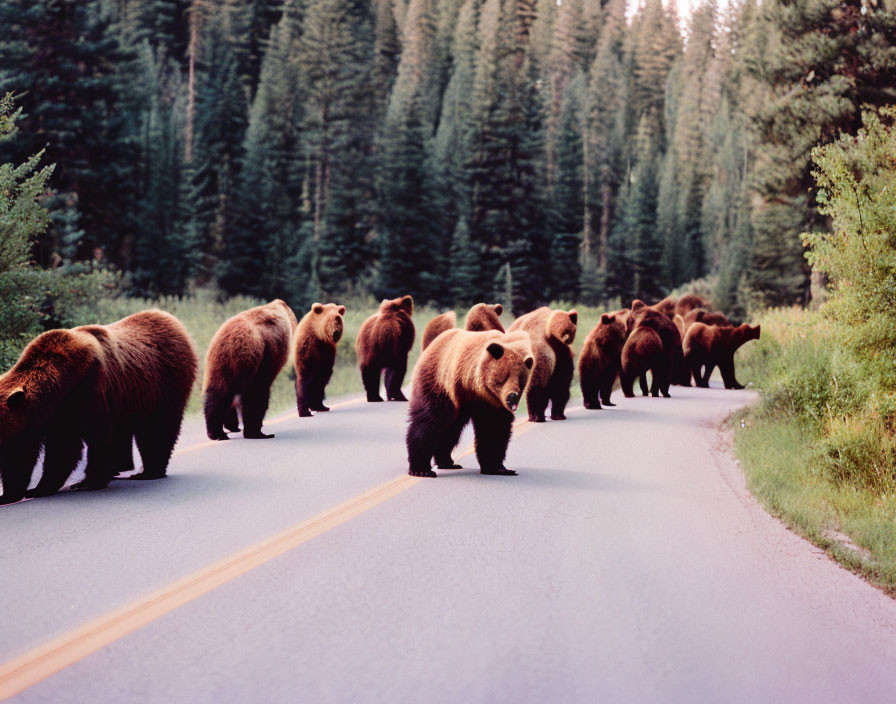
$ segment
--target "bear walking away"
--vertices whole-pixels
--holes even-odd
[[[504,333],[496,331],[474,332],[456,329],[443,333],[423,353],[414,370],[412,395],[409,411],[410,421],[406,438],[409,462],[409,472],[412,476],[433,477],[432,460],[441,469],[460,469],[451,456],[467,423],[472,420],[475,436],[475,450],[482,474],[511,475],[517,474],[503,465],[511,435],[515,412],[529,380],[535,362],[529,336],[523,331]]]
[[[651,306],[653,309],[666,315],[671,319],[673,318],[676,313],[677,300],[674,296],[670,296]]]
[[[407,401],[401,389],[406,371],[408,354],[413,345],[415,330],[411,317],[413,312],[413,299],[409,294],[404,297],[382,301],[378,312],[366,319],[360,328],[356,342],[357,357],[368,402],[379,402],[383,400],[379,393],[380,377],[385,369],[385,383],[387,398],[391,401]]]
[[[436,337],[443,332],[456,328],[456,314],[453,310],[439,315],[428,322],[424,329],[422,337],[422,348],[424,351]]]
[[[701,308],[692,309],[684,318],[685,326],[685,332],[694,322],[700,322],[709,325],[715,325],[728,327],[733,325],[723,313],[711,311]]]
[[[204,410],[208,437],[213,440],[228,440],[226,431],[238,432],[237,406],[242,417],[244,438],[262,439],[275,437],[262,432],[262,423],[268,407],[271,386],[289,357],[291,336],[297,325],[295,314],[284,301],[278,299],[266,304],[243,312],[227,320],[214,335],[207,353],[204,386]]]
[[[577,326],[577,311],[553,310],[545,306],[517,318],[508,331],[523,330],[530,335],[535,365],[526,396],[529,420],[533,422],[545,422],[545,412],[550,401],[552,420],[565,420],[564,410],[570,395],[570,386],[574,371],[573,354],[570,346],[574,340]]]
[[[635,378],[639,378],[640,387],[643,395],[648,396],[648,388],[646,380],[647,371],[652,372],[652,379],[650,391],[654,397],[659,396],[666,371],[668,359],[663,347],[663,343],[659,334],[651,328],[642,326],[635,329],[626,341],[621,354],[620,383],[624,395],[629,398],[634,396],[633,386]]]
[[[343,318],[346,309],[343,305],[314,303],[309,311],[300,321],[293,337],[293,358],[296,375],[296,398],[299,417],[307,417],[312,415],[311,411],[324,412],[331,410],[324,404],[325,389],[332,375],[336,354],[336,346],[342,336],[344,327]]]
[[[585,409],[602,409],[601,403],[608,406],[615,406],[610,400],[612,388],[621,365],[621,353],[629,332],[630,313],[628,309],[611,313],[604,313],[599,322],[586,338],[578,362],[581,386]]]
[[[195,377],[198,363],[195,348],[185,328],[172,314],[154,310],[134,314],[108,326],[96,325],[48,331],[29,343],[15,366],[0,378],[0,477],[3,487],[0,504],[13,503],[27,496],[48,496],[60,490],[81,459],[84,443],[87,447],[86,479],[75,487],[90,490],[103,489],[116,474],[134,469],[132,443],[134,439],[143,462],[142,472],[131,479],[157,479],[165,476],[170,457],[180,431],[184,411]],[[26,492],[41,448],[44,452],[43,474],[35,489]]]
[[[479,303],[472,306],[466,317],[465,329],[469,331],[476,331],[497,330],[501,332],[506,331],[498,318],[504,310],[501,304],[489,304]],[[441,333],[456,327],[456,312],[450,311],[433,318],[426,326],[422,338],[422,349],[426,349],[431,342]]]
[[[685,361],[693,373],[697,386],[706,388],[714,367],[718,365],[726,389],[741,389],[745,387],[736,381],[734,365],[734,354],[739,347],[749,340],[760,338],[760,326],[752,327],[746,324],[735,327],[710,326],[696,321],[688,330],[684,342]],[[706,371],[700,371],[704,366]]]
[[[712,310],[712,303],[707,299],[694,294],[686,294],[678,299],[675,306],[675,312],[685,318],[690,311],[697,308],[702,308],[706,310]]]
[[[469,331],[477,331],[496,330],[502,333],[506,331],[498,317],[504,312],[501,304],[493,304],[478,303],[471,308],[467,315],[465,323],[465,329]]]
[[[672,319],[648,306],[641,300],[636,299],[632,305],[632,313],[634,320],[634,328],[643,327],[651,328],[659,335],[662,342],[665,363],[660,366],[658,382],[658,389],[664,397],[669,397],[669,385],[674,382],[684,385],[690,385],[689,379],[685,384],[682,340],[678,328]]]

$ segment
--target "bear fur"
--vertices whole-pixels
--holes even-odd
[[[456,314],[453,310],[439,315],[428,322],[424,329],[422,337],[422,349],[425,350],[434,339],[440,334],[448,330],[456,328]]]
[[[640,387],[644,396],[648,395],[646,376],[647,371],[652,372],[652,381],[650,391],[654,397],[659,396],[666,371],[668,360],[660,334],[650,327],[640,326],[634,330],[625,343],[621,355],[620,384],[624,394],[628,399],[634,396],[633,386],[635,378],[639,378]]]
[[[410,294],[402,297],[382,302],[378,312],[366,319],[360,328],[356,342],[357,357],[368,402],[379,402],[384,401],[379,394],[380,377],[385,369],[385,383],[387,398],[391,401],[407,401],[401,389],[406,372],[408,355],[413,345],[415,330],[412,320],[413,300]]]
[[[325,412],[330,410],[324,403],[325,389],[331,377],[336,357],[336,346],[343,334],[345,306],[330,303],[326,304],[314,303],[299,323],[293,337],[293,359],[296,375],[296,395],[298,415],[302,417],[312,416],[312,411]]]
[[[529,381],[535,361],[529,336],[523,331],[504,333],[497,331],[474,332],[456,329],[443,333],[423,352],[414,370],[411,402],[409,408],[410,421],[406,436],[410,476],[435,477],[432,467],[433,458],[439,469],[460,469],[450,456],[466,424],[472,420],[475,436],[475,450],[482,474],[511,475],[517,474],[503,465],[511,434],[516,409]]]
[[[719,367],[726,389],[741,389],[745,387],[736,381],[734,365],[734,352],[747,341],[760,338],[760,326],[752,327],[746,324],[735,327],[710,326],[696,321],[688,330],[684,342],[685,360],[692,372],[697,386],[706,388],[715,365]],[[705,366],[705,372],[701,373],[701,367]]]
[[[469,331],[477,331],[496,330],[503,333],[505,330],[499,318],[503,311],[503,306],[500,304],[492,304],[478,303],[471,308],[467,315],[465,323],[465,329]]]
[[[27,496],[49,496],[62,488],[82,457],[83,445],[87,446],[86,478],[75,487],[90,490],[105,488],[115,475],[134,469],[132,443],[135,439],[143,464],[142,472],[132,479],[155,479],[165,477],[171,454],[180,432],[184,410],[195,379],[198,362],[194,345],[182,324],[167,312],[152,310],[135,314],[109,325],[95,325],[49,331],[35,338],[26,348],[13,368],[0,377],[0,478],[4,484],[0,504],[12,503]],[[35,489],[26,491],[42,447],[44,451],[43,474]]]
[[[677,314],[671,317],[679,332],[683,340],[684,335],[686,331],[686,325],[685,321],[683,317]]]
[[[213,440],[229,440],[226,430],[236,433],[239,429],[237,407],[242,417],[244,438],[262,439],[275,437],[262,432],[262,423],[268,407],[271,385],[289,358],[291,337],[297,325],[296,315],[284,301],[277,299],[269,303],[240,313],[226,321],[218,330],[212,339],[207,353],[204,383],[204,412],[208,437]]]
[[[499,319],[504,307],[500,304],[489,304],[479,303],[472,306],[466,317],[465,329],[469,331],[476,331],[497,330],[501,332],[505,330]],[[449,311],[433,318],[426,326],[422,338],[422,349],[426,349],[433,339],[443,332],[456,327],[456,315],[454,311]]]
[[[678,299],[675,306],[675,312],[684,318],[692,310],[698,308],[702,308],[706,310],[712,310],[712,303],[707,299],[695,294],[686,294]]]
[[[729,319],[722,313],[714,311],[710,311],[702,308],[697,308],[692,310],[684,317],[685,325],[685,331],[695,322],[701,322],[708,325],[716,325],[728,327],[733,326]]]
[[[673,296],[669,296],[650,307],[666,315],[671,319],[673,318],[676,313],[677,299]]]
[[[659,370],[658,388],[664,397],[669,397],[669,387],[672,382],[684,385],[690,385],[689,379],[685,384],[683,371],[684,369],[682,339],[677,327],[671,318],[646,305],[643,301],[636,299],[632,305],[632,313],[634,320],[634,329],[641,327],[649,327],[659,334],[663,347],[663,353],[666,360]]]
[[[545,412],[550,401],[552,420],[565,420],[564,410],[570,395],[570,386],[574,371],[573,354],[570,346],[574,340],[577,326],[577,311],[553,310],[545,306],[517,318],[508,331],[523,330],[530,335],[535,365],[526,396],[529,420],[533,422],[545,422]]]
[[[585,409],[602,409],[601,403],[608,406],[615,406],[610,400],[612,388],[621,365],[621,353],[629,332],[628,326],[631,316],[628,309],[611,313],[604,313],[598,323],[585,339],[578,363],[580,382]]]

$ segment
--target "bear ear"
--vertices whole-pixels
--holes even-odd
[[[26,398],[24,389],[22,387],[18,387],[9,393],[6,399],[7,407],[12,410],[17,410],[23,406]]]
[[[574,309],[569,312],[569,317],[573,324],[577,325],[577,311]]]
[[[492,357],[497,360],[501,358],[504,353],[504,348],[498,343],[494,342],[487,345],[487,350]]]
[[[338,314],[341,316],[345,315],[346,309],[344,305],[340,305],[337,310]]]
[[[701,322],[703,321],[705,315],[705,311],[701,310],[698,310],[696,314],[696,321]]]
[[[607,325],[612,324],[615,320],[615,315],[611,315],[607,313],[603,313],[601,317],[601,323]]]
[[[502,304],[498,303],[499,304],[495,304],[493,308],[495,312],[498,316],[502,315],[503,311],[503,307]]]
[[[413,314],[413,299],[411,295],[407,295],[402,297],[400,303],[400,307],[407,311],[409,314]]]
[[[527,368],[531,370],[534,364],[534,359],[532,356],[528,356],[524,359],[524,363]]]
[[[312,305],[311,309],[315,314],[319,314],[323,312],[324,308],[324,307],[321,303],[317,302]]]
[[[632,303],[631,310],[636,311],[646,306],[645,302],[639,299],[635,299]]]

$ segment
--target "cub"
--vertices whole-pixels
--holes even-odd
[[[450,456],[467,422],[473,421],[476,453],[481,473],[506,476],[517,474],[503,465],[511,434],[514,416],[535,364],[529,336],[523,332],[502,333],[497,331],[476,332],[454,329],[441,334],[422,354],[414,370],[411,400],[409,410],[410,421],[406,437],[410,476],[437,477],[432,470],[432,460],[441,469],[460,469]]]
[[[324,412],[331,410],[324,404],[325,389],[332,375],[336,354],[336,346],[343,333],[343,318],[346,309],[343,305],[314,303],[299,323],[294,335],[293,346],[296,377],[296,398],[299,417],[307,417],[312,415],[311,411]]]
[[[629,337],[622,350],[621,357],[620,383],[624,395],[629,398],[634,396],[633,385],[635,378],[639,377],[640,388],[644,396],[648,395],[646,376],[647,371],[652,372],[651,392],[654,397],[659,396],[666,371],[667,359],[660,336],[657,332],[648,327],[641,326],[636,328]]]
[[[3,487],[0,504],[14,503],[25,497],[49,496],[61,489],[79,462],[85,443],[87,447],[86,477],[76,488],[92,490],[105,488],[116,474],[134,469],[132,444],[135,439],[143,464],[142,472],[131,479],[157,479],[165,476],[170,457],[181,428],[184,410],[195,378],[198,361],[194,345],[181,323],[169,313],[153,310],[135,314],[109,325],[94,325],[44,332],[28,345],[13,368],[0,377],[0,477]],[[42,447],[44,452],[43,474],[35,489],[26,492]]]
[[[296,317],[290,307],[282,300],[277,299],[269,303],[240,313],[226,321],[212,338],[207,354],[204,384],[204,412],[208,437],[213,440],[229,440],[224,428],[232,432],[238,431],[237,406],[242,417],[244,437],[250,439],[267,439],[275,435],[262,433],[262,423],[268,407],[271,386],[289,357],[291,336],[297,325]]]
[[[602,409],[601,402],[608,406],[615,406],[610,400],[612,388],[621,365],[621,355],[628,333],[628,323],[631,317],[628,309],[611,313],[604,313],[599,322],[586,338],[579,359],[578,366],[585,409]]]
[[[408,354],[413,345],[415,330],[412,319],[413,309],[413,300],[410,295],[382,302],[377,312],[364,321],[359,331],[356,343],[357,358],[368,402],[383,402],[379,393],[380,379],[384,369],[387,399],[391,401],[408,401],[401,389],[407,367]]]
[[[697,386],[706,388],[715,365],[719,367],[726,389],[741,389],[745,387],[736,381],[734,366],[734,354],[739,347],[750,340],[760,338],[760,326],[752,327],[746,324],[735,327],[710,326],[697,322],[689,328],[684,341],[685,362],[693,373]],[[701,373],[701,368],[705,366],[705,372]]]
[[[533,422],[545,422],[545,411],[551,402],[551,420],[565,420],[564,410],[570,395],[570,386],[574,373],[573,354],[570,346],[574,340],[577,327],[577,311],[552,310],[545,306],[517,318],[510,327],[510,331],[523,330],[529,334],[535,359],[535,366],[526,396],[529,420]]]

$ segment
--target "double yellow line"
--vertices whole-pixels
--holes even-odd
[[[342,524],[418,484],[423,479],[405,475],[370,490],[336,507],[298,524],[82,626],[60,636],[0,666],[0,700],[6,700],[158,618],[306,542]],[[179,455],[220,443],[208,441],[175,452]],[[534,427],[525,420],[515,422],[518,435]],[[362,397],[333,405],[334,409],[363,403]],[[265,424],[272,425],[294,417],[290,412]],[[457,457],[470,456],[474,451],[471,446]]]

